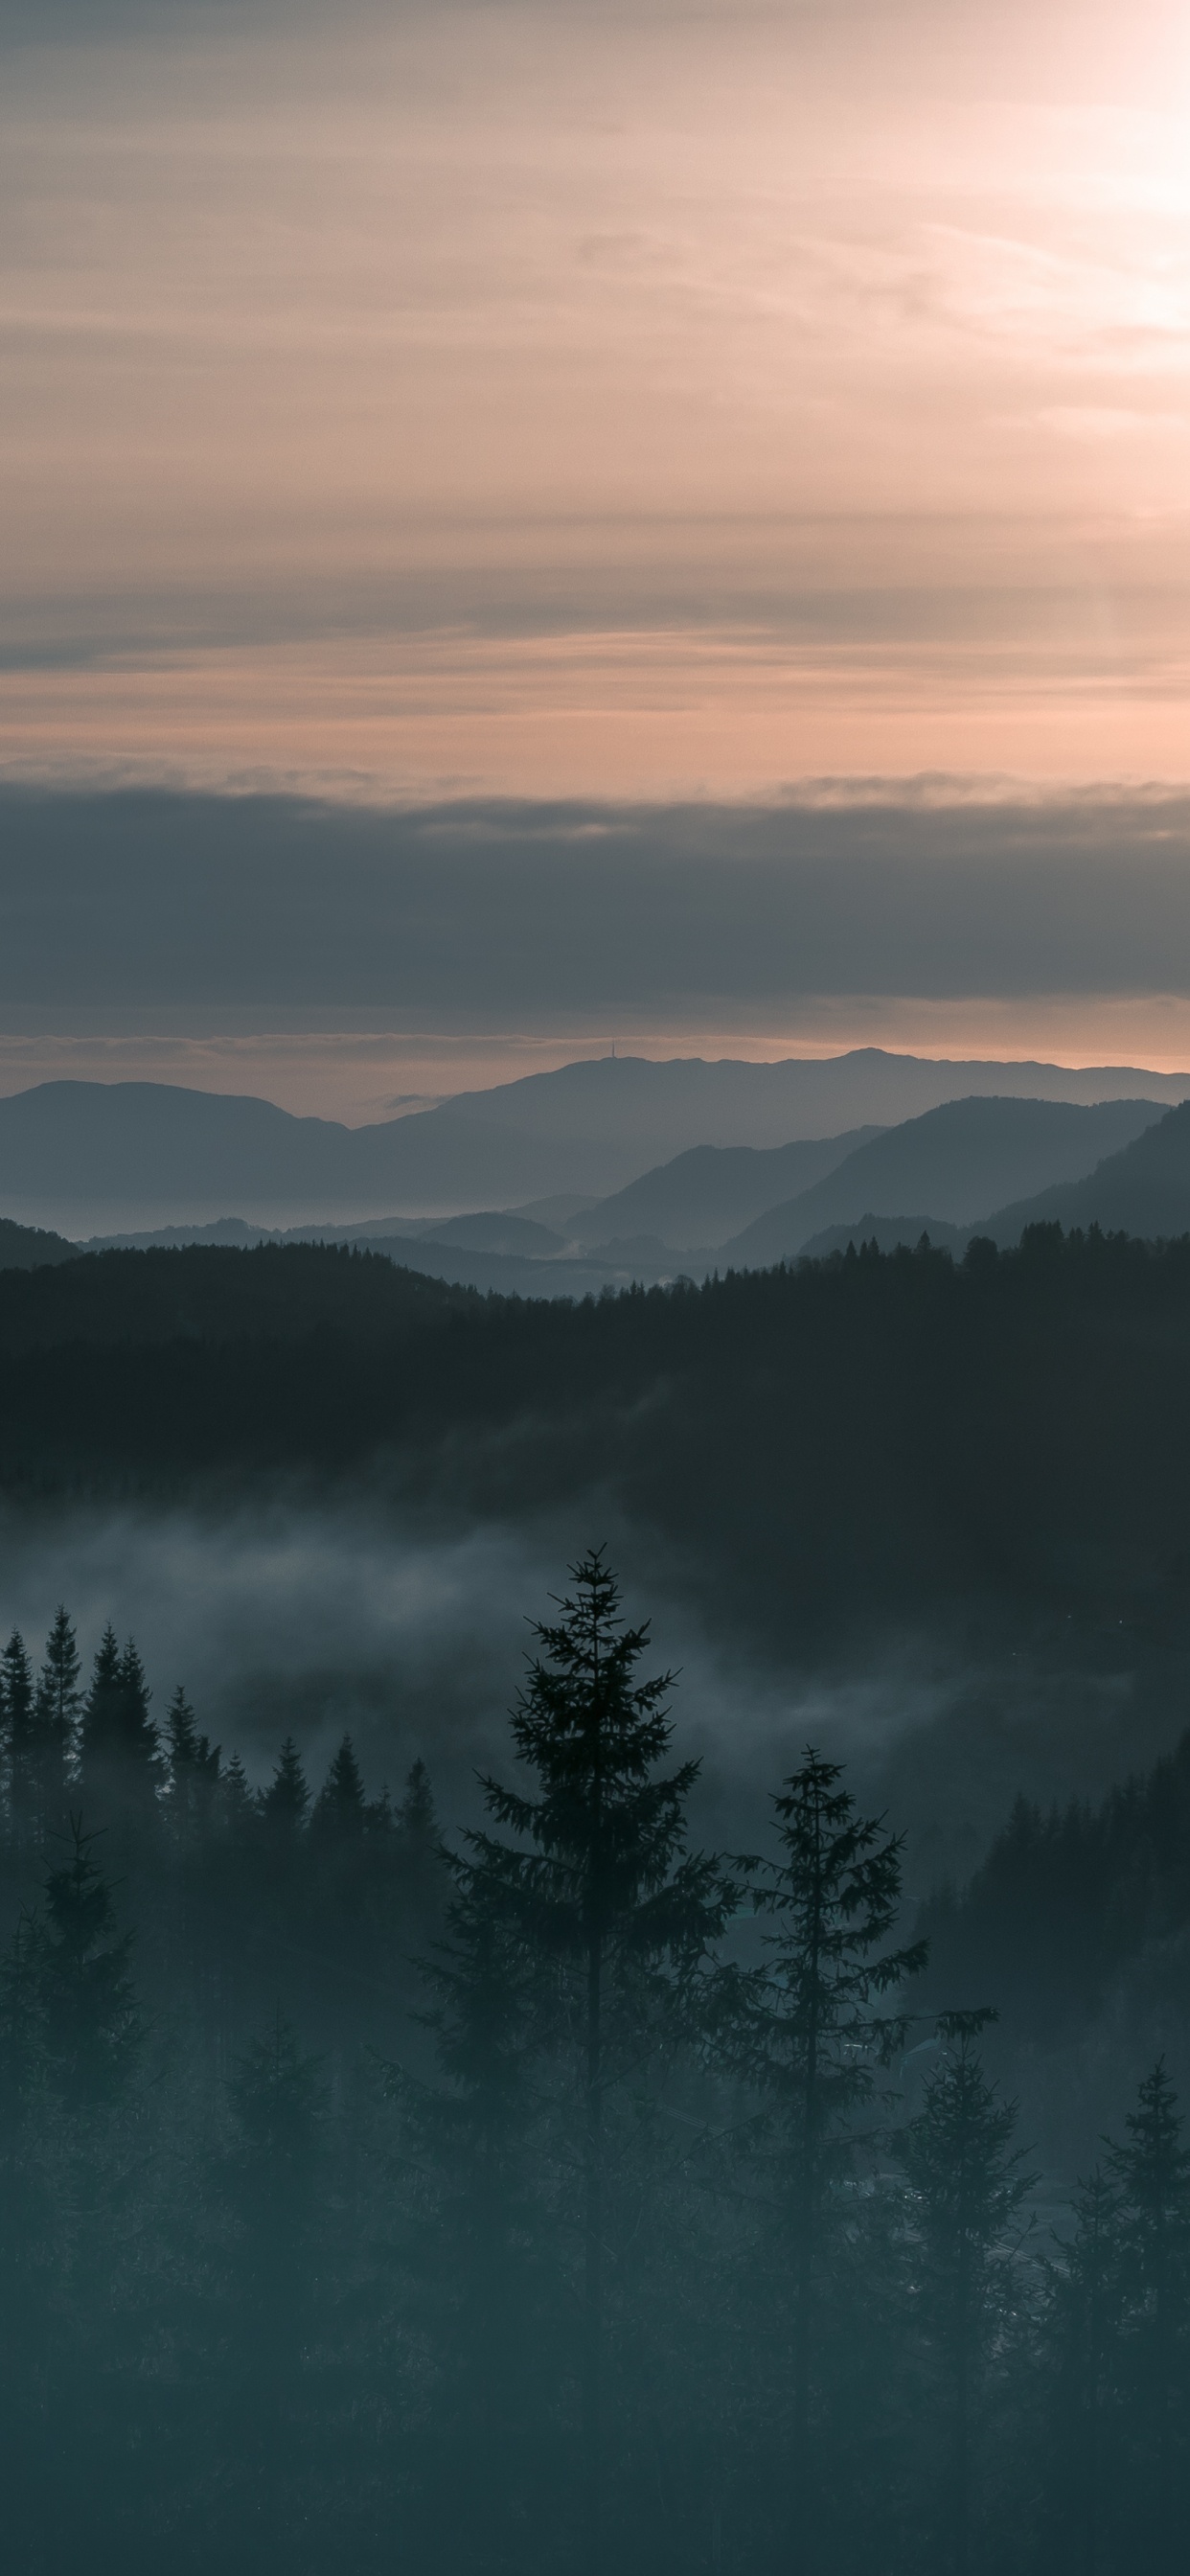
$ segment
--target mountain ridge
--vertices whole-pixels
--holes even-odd
[[[734,1059],[588,1059],[360,1128],[293,1114],[249,1095],[209,1093],[179,1085],[52,1082],[0,1098],[0,1213],[76,1237],[237,1216],[275,1226],[415,1217],[438,1220],[471,1210],[516,1209],[554,1194],[605,1198],[691,1148],[723,1146],[760,1150],[825,1139],[864,1125],[899,1123],[957,1096],[1044,1098],[1085,1106],[1129,1093],[1166,1101],[1190,1097],[1190,1075],[1147,1076],[1129,1068],[1079,1068],[901,1057],[868,1048],[829,1058],[787,1058],[770,1065]]]

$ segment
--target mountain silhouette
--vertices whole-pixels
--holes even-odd
[[[152,1083],[45,1083],[0,1101],[0,1207],[10,1218],[79,1236],[237,1216],[275,1226],[401,1216],[447,1217],[472,1209],[520,1208],[555,1193],[605,1198],[693,1146],[769,1148],[917,1116],[946,1100],[977,1095],[1087,1102],[1128,1097],[1169,1101],[1190,1095],[1190,1076],[1148,1076],[1119,1069],[942,1063],[866,1049],[831,1059],[761,1063],[619,1058],[584,1061],[358,1128],[291,1114],[265,1101]],[[982,1204],[1074,1175],[1069,1167],[1009,1170]],[[858,1214],[871,1197],[862,1190],[855,1204],[825,1208],[810,1229]],[[622,1235],[658,1229],[620,1220],[609,1231]],[[916,1187],[899,1205],[923,1203]]]
[[[574,1240],[593,1246],[639,1234],[655,1236],[663,1247],[714,1246],[762,1213],[809,1187],[882,1131],[870,1125],[827,1139],[801,1140],[771,1148],[698,1146],[645,1174],[623,1190],[600,1201],[575,1219],[570,1230]]]
[[[945,1104],[860,1146],[835,1171],[784,1206],[773,1208],[721,1248],[722,1260],[749,1267],[763,1266],[799,1252],[830,1227],[853,1226],[863,1215],[898,1216],[905,1209],[926,1209],[933,1219],[964,1227],[1000,1202],[1006,1179],[1013,1199],[1089,1174],[1107,1150],[1126,1145],[1162,1118],[1161,1106],[1144,1100],[1118,1100],[1087,1107],[1061,1102],[999,1098],[971,1098]]]
[[[1175,1238],[1190,1232],[1190,1102],[1163,1115],[1127,1146],[1103,1159],[1089,1175],[998,1208],[976,1228],[1004,1246],[1017,1242],[1025,1225],[1059,1222],[1065,1231],[1097,1225],[1105,1232],[1121,1231],[1145,1239]]]

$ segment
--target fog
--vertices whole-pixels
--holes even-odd
[[[332,1506],[280,1487],[224,1509],[73,1506],[0,1518],[0,1627],[18,1626],[36,1655],[60,1600],[70,1609],[88,1665],[107,1619],[141,1646],[158,1719],[181,1681],[203,1728],[263,1783],[283,1737],[292,1732],[315,1784],[345,1731],[351,1731],[370,1788],[397,1787],[417,1755],[427,1760],[446,1819],[477,1814],[476,1767],[508,1765],[507,1715],[522,1676],[532,1620],[549,1617],[570,1563],[587,1543],[605,1541],[624,1581],[628,1616],[653,1621],[652,1669],[673,1668],[677,1751],[704,1765],[691,1815],[699,1838],[750,1847],[765,1832],[766,1796],[810,1742],[847,1763],[855,1788],[907,1832],[907,1883],[916,1892],[974,1869],[1019,1790],[1044,1803],[1096,1797],[1178,1739],[1181,1703],[1123,1660],[1117,1669],[1088,1672],[1075,1657],[997,1642],[974,1653],[959,1632],[885,1635],[815,1668],[784,1663],[699,1604],[654,1532],[631,1525],[591,1494],[539,1518],[470,1524],[399,1508],[377,1491]]]

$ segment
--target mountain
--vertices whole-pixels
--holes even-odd
[[[860,1146],[832,1173],[784,1206],[773,1209],[720,1248],[723,1261],[758,1268],[798,1252],[828,1227],[853,1226],[862,1213],[893,1214],[906,1208],[923,1208],[950,1224],[968,1225],[990,1206],[1090,1173],[1105,1153],[1130,1142],[1163,1116],[1160,1106],[1144,1100],[1115,1100],[1088,1107],[1055,1101],[976,1097],[947,1103]],[[1009,1172],[1019,1176],[1006,1193],[1003,1186]]]
[[[1190,1097],[1190,1075],[1155,1076],[1128,1069],[933,1061],[867,1049],[828,1059],[789,1059],[773,1064],[608,1058],[585,1061],[445,1101],[439,1107],[354,1129],[323,1119],[295,1118],[267,1101],[146,1083],[44,1083],[0,1101],[0,1209],[12,1218],[79,1236],[240,1217],[274,1226],[444,1215],[506,1207],[539,1220],[549,1196],[605,1197],[695,1146],[770,1148],[914,1118],[942,1102],[975,1095],[1086,1103],[1130,1096],[1172,1102]],[[1031,1175],[1010,1180],[1009,1190],[1034,1185]],[[620,1233],[657,1230],[616,1224]]]
[[[1144,1239],[1176,1238],[1190,1232],[1190,1102],[1168,1112],[1123,1149],[1104,1158],[1089,1175],[998,1208],[975,1228],[1005,1246],[1017,1242],[1025,1225],[1058,1222],[1067,1231],[1096,1224],[1106,1232],[1122,1231]]]
[[[767,1210],[795,1196],[832,1171],[860,1146],[883,1131],[868,1125],[829,1139],[802,1140],[771,1148],[699,1145],[645,1174],[623,1190],[600,1201],[572,1221],[571,1238],[591,1246],[642,1235],[655,1237],[661,1247],[714,1247]]]

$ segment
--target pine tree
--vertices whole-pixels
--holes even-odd
[[[250,1785],[241,1756],[235,1750],[223,1767],[218,1780],[218,1813],[223,1832],[234,1845],[247,1841],[260,1816],[260,1805]]]
[[[310,1802],[310,1792],[293,1737],[289,1735],[282,1745],[272,1780],[260,1799],[261,1813],[270,1828],[282,1835],[295,1835],[305,1826]]]
[[[80,1662],[74,1628],[65,1607],[59,1606],[48,1636],[38,1682],[35,1715],[38,1820],[40,1840],[65,1828],[70,1788],[78,1757],[78,1742],[82,1705]]]
[[[1126,2118],[1127,2144],[1108,2147],[1107,2163],[1121,2203],[1121,2247],[1128,2329],[1122,2354],[1141,2454],[1151,2454],[1151,2531],[1148,2537],[1155,2562],[1175,2546],[1180,2528],[1185,2446],[1182,2418],[1190,2371],[1190,2152],[1183,2143],[1184,2122],[1162,2058],[1139,2088],[1137,2109]]]
[[[38,1926],[38,1977],[47,2059],[53,2086],[70,2106],[81,2109],[115,2103],[127,2087],[143,2041],[130,1972],[132,1933],[116,1934],[113,1893],[91,1855],[96,1836],[84,1832],[78,1817],[71,1819],[69,1856],[50,1870],[45,1883],[45,1914]]]
[[[310,1828],[312,1836],[325,1844],[350,1842],[362,1837],[367,1819],[367,1802],[362,1778],[349,1733],[345,1734],[332,1761],[311,1813]]]
[[[1024,2151],[1014,2148],[1017,2106],[1002,2100],[987,2078],[974,2041],[993,2014],[974,2012],[943,2015],[938,2026],[945,2046],[939,2065],[926,2083],[923,2108],[895,2140],[895,2151],[908,2185],[908,2224],[918,2263],[918,2308],[934,2372],[934,2400],[943,2429],[943,2474],[937,2528],[939,2563],[954,2576],[966,2576],[971,2556],[975,2428],[988,2349],[1003,2306],[1002,2259],[1012,2221],[1037,2177],[1024,2170]]]
[[[554,2037],[575,2065],[582,2101],[580,2150],[582,2177],[581,2385],[587,2564],[594,2571],[602,2562],[603,2474],[603,2387],[608,2095],[612,2086],[682,2026],[684,1998],[735,1899],[714,1862],[687,1851],[685,1809],[700,1766],[693,1761],[657,1777],[674,1732],[664,1706],[674,1678],[668,1671],[642,1683],[634,1678],[650,1631],[623,1625],[619,1585],[598,1550],[571,1569],[575,1595],[560,1601],[561,1620],[533,1626],[538,1649],[511,1719],[516,1751],[540,1785],[532,1797],[485,1777],[488,1812],[530,1847],[515,1849],[485,1831],[467,1836],[477,1864],[549,1977]]]
[[[215,1810],[221,1774],[221,1749],[198,1731],[195,1713],[180,1684],[170,1702],[166,1722],[166,1774],[169,1823],[175,1839],[184,1846],[193,1846],[208,1831]]]
[[[420,1755],[411,1765],[395,1820],[411,1858],[424,1853],[437,1852],[440,1836],[429,1771]]]
[[[841,1766],[824,1760],[813,1747],[773,1800],[781,1858],[751,1863],[755,1909],[776,1927],[765,1935],[766,1964],[738,1985],[727,2047],[739,2071],[767,2106],[755,2136],[782,2214],[790,2304],[791,2406],[795,2490],[803,2557],[812,2553],[815,2539],[814,2458],[810,2440],[824,2232],[852,2151],[854,2116],[872,2103],[877,2071],[903,2037],[904,2016],[874,2011],[875,1999],[895,1993],[926,1965],[925,1944],[890,1948],[900,1908],[902,1838],[883,1833],[881,1820],[858,1816],[851,1792],[840,1787]]]
[[[131,1637],[122,1654],[109,1622],[96,1655],[92,1677],[82,1711],[80,1785],[90,1807],[123,1826],[129,1823],[142,1828],[156,1814],[160,1767],[156,1730],[149,1716],[149,1694],[140,1655]]]
[[[18,1850],[26,1850],[37,1840],[37,1773],[34,1687],[30,1660],[21,1635],[15,1628],[0,1658],[0,1707],[2,1711],[7,1775],[8,1820],[11,1837]]]

